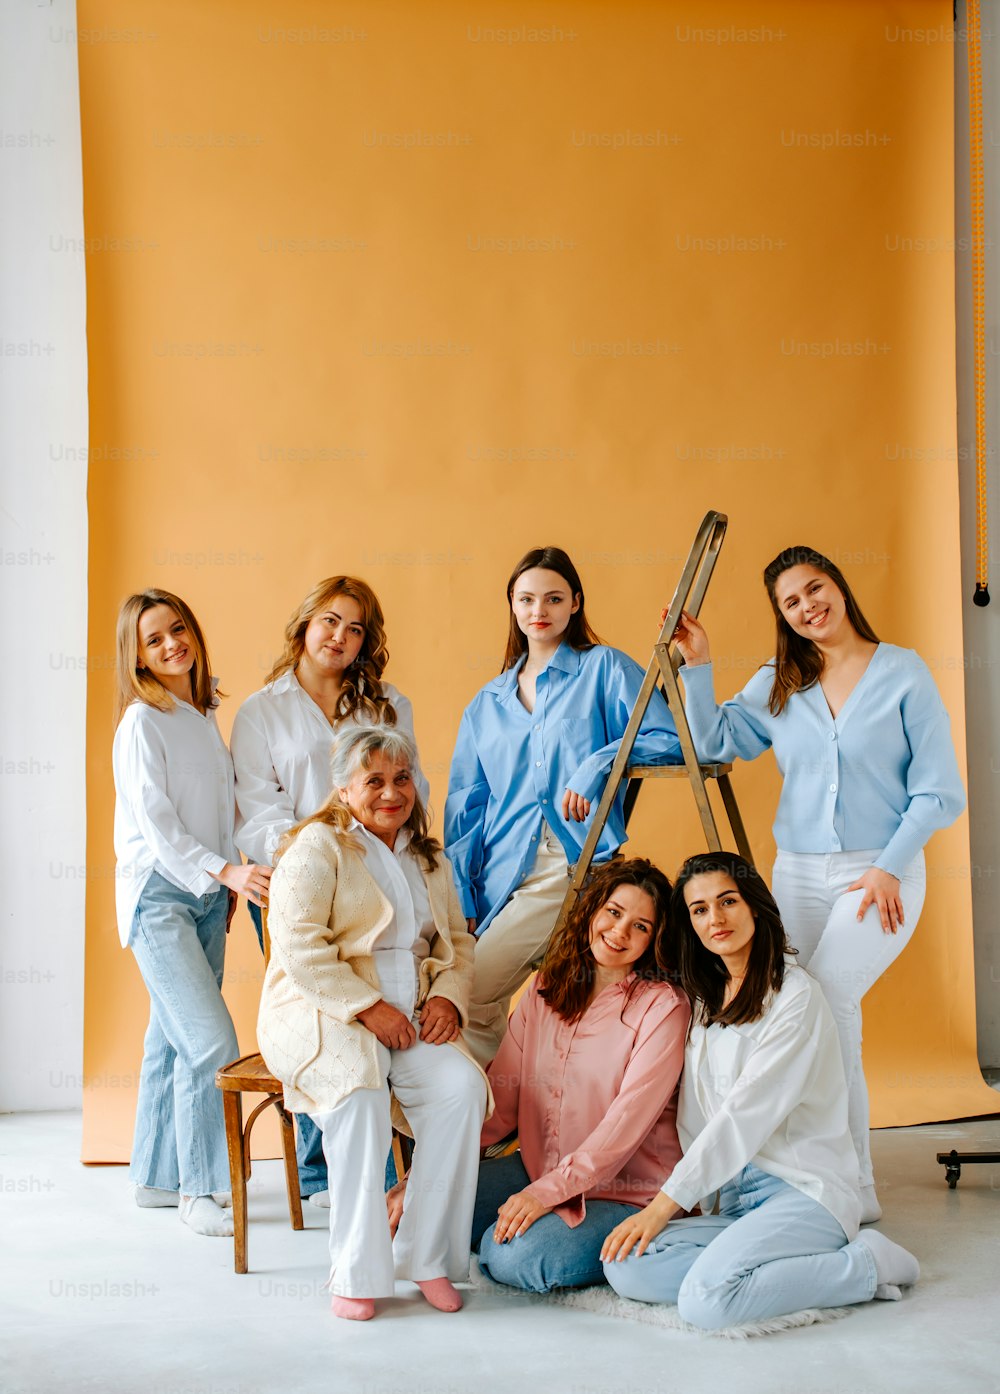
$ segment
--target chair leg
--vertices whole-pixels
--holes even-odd
[[[304,1226],[301,1202],[300,1186],[295,1145],[295,1134],[292,1116],[278,1099],[276,1107],[280,1123],[286,1185],[291,1222],[293,1230],[302,1230]]]
[[[224,1114],[231,1181],[234,1231],[234,1267],[236,1273],[247,1274],[247,1181],[245,1168],[242,1117],[242,1096],[239,1091],[223,1091]]]
[[[401,1133],[394,1129],[392,1139],[392,1150],[397,1177],[401,1179],[408,1173],[411,1166],[414,1146],[413,1140],[408,1135]]]

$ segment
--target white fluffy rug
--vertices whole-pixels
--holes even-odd
[[[679,1318],[676,1307],[662,1304],[649,1304],[620,1297],[608,1286],[600,1286],[578,1289],[563,1289],[544,1294],[532,1294],[495,1282],[481,1270],[473,1258],[470,1279],[473,1289],[588,1311],[599,1315],[635,1321],[649,1325],[689,1332],[702,1337],[717,1337],[733,1340],[744,1340],[752,1337],[771,1334],[788,1329],[839,1320],[850,1315],[850,1308],[808,1309],[759,1322],[733,1326],[714,1331],[705,1331],[693,1326]]]

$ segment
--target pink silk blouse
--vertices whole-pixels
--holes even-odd
[[[633,975],[600,991],[577,1022],[567,1023],[540,997],[534,980],[512,1014],[507,1033],[488,1072],[496,1107],[481,1136],[485,1148],[516,1130],[531,1194],[573,1228],[584,1219],[586,1198],[610,1200],[642,1207],[654,1197],[682,1155],[676,1128],[677,1096],[691,1006],[680,990],[666,983],[639,983],[625,1006],[626,991],[636,980]]]

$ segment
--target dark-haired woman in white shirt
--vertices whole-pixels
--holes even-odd
[[[621,1295],[645,1301],[675,1302],[683,1319],[707,1329],[765,1320],[809,1307],[838,1306],[900,1296],[900,1289],[918,1280],[917,1259],[873,1228],[858,1234],[861,1209],[856,1160],[848,1124],[847,1093],[836,1026],[816,981],[787,958],[788,946],[776,903],[755,869],[737,854],[713,851],[688,858],[675,883],[671,915],[682,985],[695,1005],[678,1107],[678,1131],[684,1153],[652,1202],[615,1228],[602,1250],[607,1279]],[[673,1218],[719,1192],[719,1213]]]

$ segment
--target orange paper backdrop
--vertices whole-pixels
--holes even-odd
[[[695,527],[708,507],[729,513],[730,532],[704,613],[717,656],[720,696],[730,695],[772,650],[760,568],[782,545],[808,541],[841,563],[880,633],[920,651],[933,668],[964,753],[954,369],[952,46],[950,3],[858,0],[745,4],[637,3],[495,3],[487,15],[453,0],[375,4],[80,0],[91,430],[89,813],[85,1160],[126,1159],[148,999],[114,931],[111,748],[113,618],[123,594],[151,583],[181,592],[202,620],[226,692],[221,726],[266,676],[289,611],[319,576],[355,571],[375,585],[388,616],[392,680],[413,698],[421,750],[439,812],[460,709],[498,667],[505,630],[504,582],[514,560],[531,545],[556,541],[575,556],[598,632],[645,661]],[[865,1059],[879,1125],[972,1114],[996,1107],[976,1068],[967,828],[964,819],[930,844],[928,901],[915,943],[865,1001]],[[671,869],[702,840],[687,790],[664,784],[644,791],[631,844]],[[225,990],[245,1049],[252,1049],[262,964],[243,909],[230,940]],[[778,777],[769,756],[735,777],[756,857],[768,869]]]

